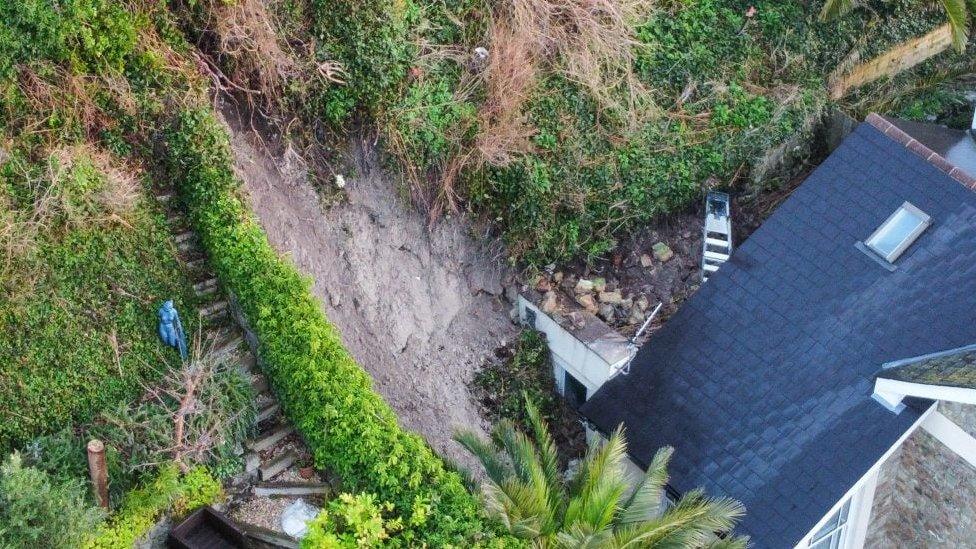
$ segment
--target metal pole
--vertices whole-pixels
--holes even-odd
[[[93,438],[87,445],[87,449],[89,470],[93,488],[96,498],[98,504],[106,510],[109,508],[108,489],[108,477],[105,454],[105,447],[102,441]]]

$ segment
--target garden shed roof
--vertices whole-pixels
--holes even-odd
[[[641,349],[627,374],[611,379],[580,409],[604,433],[624,423],[633,460],[645,466],[659,447],[671,444],[676,450],[671,469],[671,487],[682,493],[701,486],[711,495],[725,495],[743,501],[748,511],[738,530],[752,537],[755,547],[782,547],[795,545],[911,426],[931,403],[914,399],[901,414],[893,414],[871,398],[875,377],[883,363],[959,347],[976,342],[972,296],[976,294],[976,194],[970,190],[976,179],[875,114],[863,122]],[[860,245],[906,201],[932,218],[930,224],[891,265]]]

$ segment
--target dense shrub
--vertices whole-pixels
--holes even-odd
[[[165,221],[154,205],[142,199],[142,183],[125,171],[127,167],[94,148],[65,146],[35,161],[16,148],[0,167],[0,221],[5,227],[0,240],[4,260],[0,265],[0,379],[9,381],[0,384],[0,450],[10,450],[41,434],[93,420],[99,412],[141,394],[145,382],[156,379],[162,371],[179,363],[179,355],[161,347],[153,326],[157,308],[164,299],[174,299],[185,312],[193,302],[192,289],[178,263]],[[188,331],[196,326],[193,315],[185,315]]]
[[[556,424],[556,412],[563,412],[561,402],[555,391],[549,349],[542,333],[534,330],[523,330],[513,347],[511,356],[501,363],[489,365],[475,375],[475,383],[484,393],[483,402],[494,420],[507,419],[512,421],[522,428],[527,427],[526,400],[533,402],[547,422]]]
[[[301,545],[303,549],[354,549],[362,547],[393,546],[403,546],[407,540],[402,540],[396,536],[403,528],[402,519],[390,517],[394,510],[394,505],[387,503],[378,503],[375,496],[371,494],[363,494],[353,495],[345,493],[330,502],[325,510],[308,525],[308,532]]]
[[[341,62],[345,71],[347,84],[343,86],[326,86],[320,99],[320,113],[334,123],[343,123],[358,106],[373,112],[377,111],[402,82],[417,52],[410,35],[410,23],[418,17],[419,9],[411,0],[312,0],[312,11],[314,15],[313,35],[321,41],[322,57]]]
[[[171,510],[177,516],[182,516],[199,507],[213,503],[221,497],[222,492],[220,483],[211,476],[205,468],[199,467],[193,469],[181,477],[176,465],[168,464],[159,469],[158,476],[145,486],[129,493],[119,511],[114,515],[109,523],[96,532],[93,538],[82,545],[86,549],[128,549],[134,546],[134,542],[146,534],[162,513]]]
[[[240,196],[232,165],[227,135],[208,110],[193,110],[182,113],[167,135],[168,149],[166,159],[170,176],[177,183],[192,220],[224,285],[233,292],[260,343],[258,354],[287,415],[302,434],[313,453],[316,466],[331,470],[355,489],[369,491],[415,519],[406,527],[429,546],[441,546],[478,535],[483,529],[476,500],[466,490],[458,474],[448,470],[421,438],[400,428],[394,412],[373,389],[371,380],[344,348],[338,333],[325,317],[320,305],[309,289],[309,281],[276,254]]]
[[[44,472],[24,465],[20,455],[14,453],[0,467],[0,546],[11,549],[34,549],[42,547],[71,547],[90,532],[103,517],[101,510],[93,506],[86,496],[87,487],[79,481],[62,481],[52,478]]]
[[[82,72],[95,72],[100,69],[121,69],[123,60],[131,51],[136,41],[136,25],[131,12],[118,3],[107,0],[22,0],[0,3],[0,42],[6,46],[0,58],[0,81],[10,76],[17,63],[41,59],[68,64]]]

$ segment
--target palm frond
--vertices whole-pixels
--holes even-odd
[[[965,50],[967,42],[967,34],[968,12],[966,0],[941,0],[941,3],[947,15],[952,33],[953,45],[957,51],[961,53]]]
[[[454,439],[472,454],[481,463],[492,482],[500,484],[513,474],[511,466],[503,459],[497,446],[487,441],[470,431],[462,431],[455,434]]]
[[[617,522],[621,524],[628,524],[652,519],[660,513],[664,487],[668,479],[667,467],[674,451],[672,447],[663,447],[657,451],[643,478],[623,506],[623,510]]]
[[[686,494],[672,507],[656,518],[617,529],[615,538],[617,547],[643,547],[652,545],[656,548],[689,548],[706,547],[716,539],[715,533],[728,532],[744,511],[738,502],[725,498],[709,499],[697,490]]]
[[[604,445],[590,449],[581,468],[581,476],[575,484],[577,492],[571,492],[571,498],[563,522],[568,526],[580,522],[597,530],[612,523],[622,498],[628,487],[624,473],[623,460],[626,454],[626,446],[621,427],[610,438]]]
[[[709,549],[747,549],[750,539],[748,536],[730,536],[723,539],[718,539],[711,543],[706,547]]]
[[[546,423],[542,418],[536,405],[527,395],[523,395],[526,402],[526,409],[530,426],[535,437],[535,443],[538,449],[544,478],[549,488],[550,508],[552,509],[554,522],[559,520],[563,510],[563,504],[566,499],[565,487],[560,473],[557,450]]]
[[[566,530],[558,533],[555,539],[557,547],[565,549],[606,549],[613,546],[613,531],[609,528],[603,528],[595,531],[585,525],[580,524],[576,524]]]
[[[826,21],[840,16],[852,10],[854,6],[854,0],[827,0],[824,4],[819,15],[820,21]]]

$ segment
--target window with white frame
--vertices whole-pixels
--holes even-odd
[[[851,506],[851,497],[844,504],[811,539],[809,545],[810,549],[838,549],[843,548],[849,528],[848,528]]]
[[[905,202],[884,221],[865,242],[866,246],[890,263],[894,262],[921,234],[931,224],[931,217],[909,202]]]

